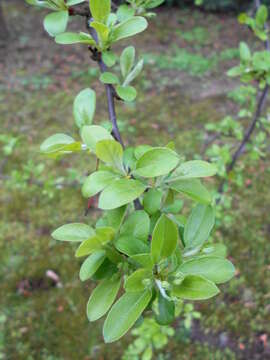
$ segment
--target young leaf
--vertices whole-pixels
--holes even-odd
[[[215,221],[215,212],[212,206],[200,204],[198,204],[192,211],[188,219],[184,232],[184,237],[185,247],[191,249],[197,248],[202,246],[205,241],[207,240],[214,225]]]
[[[122,86],[118,85],[117,87],[116,85],[116,91],[118,95],[121,99],[125,101],[130,102],[134,101],[137,95],[137,92],[135,88],[130,86]]]
[[[135,148],[134,153],[136,159],[139,160],[144,154],[150,150],[154,149],[153,148],[152,146],[148,145],[143,144],[145,145],[140,145]]]
[[[175,171],[170,179],[170,181],[176,181],[173,179],[185,179],[196,178],[209,177],[214,175],[218,172],[216,166],[207,162],[199,160],[193,160],[195,161],[190,161],[182,163]]]
[[[81,135],[82,139],[84,142],[89,148],[91,150],[96,153],[96,146],[99,141],[104,140],[113,140],[113,138],[109,132],[103,127],[101,126],[94,125],[90,126],[83,126],[82,128]]]
[[[75,33],[68,32],[57,35],[55,38],[55,42],[58,44],[66,45],[79,43],[83,44],[92,45],[92,46],[97,44],[96,43],[90,34],[82,33],[82,32],[78,34],[76,33]]]
[[[135,56],[135,49],[133,46],[129,46],[124,49],[120,57],[120,63],[121,71],[123,78],[126,78],[127,74],[128,75],[132,68],[134,64]]]
[[[100,22],[104,24],[106,24],[109,14],[110,16],[111,6],[111,0],[91,0],[89,1],[90,5],[90,8],[91,14],[95,21]]]
[[[247,62],[251,60],[251,54],[250,50],[248,46],[245,42],[240,42],[239,49],[240,56],[241,60]]]
[[[136,199],[145,191],[146,187],[144,184],[139,181],[130,179],[121,179],[115,180],[109,186],[104,189],[99,198],[99,208],[104,210],[108,210],[115,209],[122,206],[132,202]]]
[[[180,285],[174,285],[172,293],[175,296],[185,300],[205,300],[210,298],[218,294],[219,290],[216,285],[212,282],[201,276],[193,275],[188,275],[183,280]]]
[[[263,28],[266,21],[267,21],[268,17],[268,10],[266,6],[265,5],[261,5],[257,11],[256,14],[255,20],[258,27]]]
[[[96,231],[93,236],[92,236],[87,240],[86,240],[81,244],[77,250],[75,255],[76,257],[80,257],[88,255],[98,250],[102,249],[103,245],[104,245],[113,239],[114,235],[114,229],[113,229],[109,227],[103,227],[105,228],[100,228],[96,229]]]
[[[135,16],[135,17],[130,18],[113,27],[111,37],[112,37],[112,41],[115,42],[125,38],[133,36],[143,31],[147,28],[148,24],[145,18],[139,16]],[[95,0],[98,1],[100,0]]]
[[[62,150],[65,149],[65,146],[68,145],[75,143],[75,140],[71,137],[65,134],[59,133],[53,135],[48,138],[41,144],[40,149],[41,152],[47,154],[64,151]]]
[[[97,286],[93,291],[89,299],[87,306],[87,316],[90,321],[95,321],[105,315],[112,305],[115,300],[119,290],[121,282],[120,278],[115,279],[114,278],[110,279],[106,279]]]
[[[142,156],[141,156],[137,162],[136,169],[134,172],[134,175],[149,178],[165,175],[174,169],[177,165],[179,161],[178,155],[173,151],[167,148],[154,148],[148,151]]]
[[[120,23],[133,17],[134,17],[135,13],[135,9],[134,9],[130,6],[126,5],[128,4],[123,4],[118,7],[116,15],[117,15],[117,18]]]
[[[151,280],[153,276],[151,270],[147,269],[138,269],[129,276],[126,280],[124,286],[126,292],[135,292],[142,291],[145,289],[145,285],[143,282],[143,280],[147,279]]]
[[[81,266],[79,276],[81,281],[85,281],[92,277],[92,276],[98,269],[106,258],[106,253],[104,250],[100,250],[95,252],[86,259]]]
[[[66,3],[67,6],[72,6],[85,2],[85,0],[67,0]]]
[[[145,210],[151,215],[157,212],[161,208],[161,204],[163,195],[162,191],[154,188],[150,189],[146,192],[143,198],[143,205]]]
[[[54,37],[59,34],[64,33],[66,29],[69,17],[67,9],[62,11],[57,11],[47,15],[44,20],[44,27],[47,32],[48,32],[50,36]]]
[[[169,184],[170,188],[185,195],[198,202],[204,204],[210,204],[212,200],[212,198],[209,192],[208,191],[201,183],[198,179],[186,179],[182,180],[178,180]]]
[[[176,224],[165,215],[163,214],[159,219],[154,229],[152,238],[151,247],[151,254],[153,262],[157,264],[160,260],[165,259],[172,255],[177,245],[178,239],[178,230]]]
[[[147,306],[151,299],[152,293],[148,290],[143,292],[125,293],[113,306],[110,311],[105,321],[103,329],[103,333],[104,339],[106,343],[110,343],[115,341],[121,338],[134,324],[143,312]]]
[[[100,81],[105,84],[119,84],[119,80],[117,76],[114,74],[110,72],[106,72],[102,73],[100,77]]]
[[[219,257],[226,258],[227,254],[227,249],[225,245],[223,244],[210,244],[212,245],[207,245],[202,248],[201,251],[202,255],[206,255]]]
[[[166,299],[159,293],[158,298],[158,314],[156,314],[155,318],[158,324],[162,325],[162,326],[171,324],[174,320],[175,316],[175,305],[173,301],[170,301]]]
[[[82,189],[82,193],[85,198],[88,198],[93,196],[97,194],[110,184],[113,180],[117,178],[117,175],[111,172],[107,171],[98,171],[93,173],[85,179]]]
[[[95,93],[92,89],[88,88],[83,90],[76,96],[73,107],[73,112],[75,120],[76,125],[80,128],[85,125],[91,125],[95,113],[96,105],[96,95]]]
[[[127,86],[128,85],[139,75],[143,68],[144,61],[142,60],[140,60],[136,66],[134,68],[128,75],[125,80],[123,84],[123,86]]]
[[[103,61],[107,67],[111,67],[115,65],[117,58],[115,54],[111,51],[106,51],[102,53],[102,57]]]
[[[122,171],[123,169],[123,149],[120,143],[114,140],[102,140],[97,143],[96,148],[96,154],[98,158],[107,164],[113,167],[114,168]]]
[[[181,272],[186,275],[200,275],[217,284],[220,284],[228,281],[234,276],[235,270],[233,264],[229,260],[213,256],[203,256],[198,258],[187,261],[180,265],[180,267],[176,270]]]
[[[94,230],[89,226],[85,224],[81,223],[69,223],[71,224],[66,224],[62,226],[57,229],[52,233],[52,237],[57,240],[63,241],[80,242],[84,241],[88,239],[92,236],[94,235]]]

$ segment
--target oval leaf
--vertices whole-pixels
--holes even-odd
[[[80,128],[84,125],[91,125],[95,113],[96,105],[96,96],[95,91],[89,88],[83,90],[76,96],[73,107],[73,112],[75,120],[76,125]]]
[[[113,140],[113,138],[109,132],[103,127],[101,126],[94,125],[90,126],[83,126],[81,133],[81,136],[83,141],[89,148],[91,150],[96,153],[96,146],[99,141],[104,140]]]
[[[185,300],[203,300],[208,299],[218,294],[219,290],[216,285],[212,282],[201,276],[189,275],[184,278],[184,279],[180,285],[174,285],[172,292],[175,296]]]
[[[113,303],[114,302],[120,287],[121,281],[120,279],[106,279],[98,285],[93,291],[89,299],[87,306],[87,316],[90,321],[95,321],[97,320],[107,313]]]
[[[92,276],[98,269],[106,258],[106,252],[102,250],[98,251],[97,251],[88,257],[83,263],[80,269],[80,271],[79,276],[81,281],[84,281],[92,277]]]
[[[124,49],[120,57],[120,64],[122,76],[125,78],[128,75],[132,68],[134,64],[135,56],[135,49],[133,46],[129,46]]]
[[[218,172],[216,166],[207,162],[199,160],[193,160],[195,161],[190,161],[182,163],[175,171],[172,176],[172,177],[171,181],[175,181],[173,179],[177,178],[178,179],[185,179],[196,178],[209,177],[214,175]]]
[[[184,231],[184,239],[185,247],[189,249],[193,249],[202,246],[203,244],[208,238],[213,227],[215,223],[215,212],[212,206],[200,204],[198,204],[192,211],[187,221]]]
[[[64,10],[65,11],[57,11],[47,15],[44,20],[44,27],[47,32],[53,37],[57,35],[65,32],[69,18],[68,11]]]
[[[63,241],[80,242],[84,241],[88,239],[92,236],[94,235],[94,230],[89,226],[85,224],[81,223],[69,223],[71,224],[66,224],[62,226],[57,229],[52,233],[52,237],[57,240]]]
[[[178,155],[173,151],[167,148],[163,148],[154,148],[148,151],[141,156],[137,162],[136,166],[136,170],[134,171],[134,175],[149,178],[165,175],[171,171],[178,165],[179,159]]]
[[[122,296],[113,306],[110,311],[105,321],[103,329],[103,333],[104,339],[106,343],[110,343],[115,341],[121,338],[134,324],[147,306],[151,299],[152,295],[150,291],[145,291],[143,292],[127,293]]]
[[[85,179],[82,189],[82,193],[85,198],[88,198],[93,196],[99,193],[100,192],[112,182],[117,176],[117,175],[111,172],[107,171],[97,171],[92,174]]]
[[[212,200],[211,194],[208,191],[201,183],[200,180],[196,179],[187,179],[189,180],[183,179],[185,180],[178,180],[169,184],[170,188],[178,192],[182,193],[192,199],[203,204],[210,204]]]
[[[213,256],[204,256],[199,258],[193,259],[181,264],[177,271],[181,271],[183,274],[188,275],[190,274],[195,275],[200,275],[217,284],[223,283],[228,281],[234,276],[235,270],[233,264],[229,260]]]
[[[174,252],[177,245],[178,239],[178,229],[175,223],[171,220],[165,215],[163,214],[159,219],[154,229],[152,238],[151,247],[151,256],[154,263],[158,263],[160,260],[168,258]]]
[[[130,18],[113,27],[112,32],[112,40],[115,42],[122,39],[132,36],[133,36],[143,31],[147,28],[148,24],[145,18],[137,16]]]
[[[131,202],[138,198],[145,190],[146,186],[139,181],[130,179],[120,179],[112,182],[112,184],[105,188],[101,194],[99,200],[99,208],[105,210],[115,209]]]

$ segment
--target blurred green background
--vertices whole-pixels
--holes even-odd
[[[85,175],[96,166],[88,155],[73,156],[56,161],[46,159],[39,154],[39,145],[47,137],[56,132],[64,132],[78,138],[72,115],[72,100],[81,89],[90,86],[96,90],[98,97],[96,121],[100,123],[107,120],[104,90],[98,81],[99,74],[86,49],[80,46],[59,47],[44,33],[42,26],[44,12],[26,6],[22,0],[1,1],[6,30],[2,21],[0,27],[0,230],[0,359],[21,360],[120,359],[132,338],[131,334],[113,345],[104,345],[102,337],[102,321],[94,324],[88,323],[85,312],[86,303],[93,287],[93,283],[82,284],[77,277],[81,262],[74,258],[74,248],[56,242],[50,236],[51,231],[63,223],[72,222],[94,222],[100,213],[93,208],[86,219],[83,212],[86,204],[80,193],[80,187]],[[205,150],[205,123],[219,121],[227,114],[237,113],[238,107],[227,96],[239,83],[226,77],[226,71],[238,61],[238,42],[245,39],[253,49],[260,46],[249,31],[237,23],[236,14],[225,11],[217,13],[201,11],[192,7],[167,7],[158,10],[158,16],[152,20],[148,31],[136,37],[133,43],[145,60],[146,66],[136,85],[140,96],[135,104],[117,106],[120,128],[127,144],[149,143],[154,145],[165,144],[174,138],[178,152],[190,159],[194,153],[202,155]],[[270,159],[266,158],[247,167],[242,190],[230,188],[233,198],[233,207],[225,212],[222,224],[214,233],[214,239],[226,243],[230,258],[237,268],[237,276],[229,283],[223,286],[221,296],[193,306],[201,314],[200,319],[193,319],[191,311],[191,321],[183,314],[175,326],[175,335],[166,347],[155,359],[207,360],[234,359],[270,359],[270,224],[269,220],[270,202]],[[206,0],[205,10],[237,9],[249,2],[226,0],[218,1]],[[72,19],[71,28],[78,29],[77,21]],[[51,274],[58,277],[57,281],[53,280]],[[218,185],[210,181],[210,187]]]

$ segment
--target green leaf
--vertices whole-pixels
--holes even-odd
[[[190,161],[182,163],[175,171],[172,175],[172,177],[168,180],[171,181],[176,181],[176,179],[185,179],[196,178],[209,177],[215,175],[217,172],[217,167],[214,165],[204,161],[198,160],[193,160],[195,161]]]
[[[58,44],[66,45],[80,43],[90,45],[96,45],[96,43],[90,34],[82,33],[84,32],[78,33],[80,34],[70,32],[66,32],[56,36],[55,38],[55,42]]]
[[[93,173],[85,179],[82,189],[82,193],[85,198],[88,198],[93,196],[97,194],[103,190],[108,186],[109,186],[112,181],[117,178],[117,175],[111,172],[107,171],[98,171]]]
[[[170,301],[166,299],[159,293],[158,298],[158,314],[156,314],[155,318],[158,324],[162,325],[162,326],[171,324],[174,321],[175,317],[175,305],[173,301]]]
[[[69,223],[71,224],[66,224],[62,226],[57,229],[52,233],[52,237],[57,240],[63,241],[80,242],[87,240],[89,238],[94,235],[94,230],[89,226],[85,224],[81,223]]]
[[[151,0],[147,2],[146,5],[146,9],[150,9],[155,8],[159,6],[163,3],[164,3],[165,0]]]
[[[126,280],[124,286],[126,292],[135,292],[142,291],[144,290],[146,286],[143,282],[144,280],[149,279],[149,280],[153,278],[151,270],[147,269],[138,269],[129,276]]]
[[[137,95],[137,92],[135,88],[130,86],[123,86],[119,85],[117,86],[116,87],[116,91],[118,95],[121,99],[125,101],[130,102],[134,101]]]
[[[49,35],[53,37],[57,35],[65,32],[68,23],[69,15],[67,10],[62,10],[64,11],[58,11],[47,15],[44,20],[44,26],[45,30],[49,33]]]
[[[109,227],[103,227],[105,228],[100,228],[96,229],[96,232],[90,238],[86,240],[81,244],[77,250],[75,255],[76,257],[80,257],[88,255],[98,250],[102,249],[103,245],[104,245],[112,240],[114,236],[114,229],[113,229]]]
[[[211,298],[219,293],[219,290],[215,284],[201,276],[193,275],[188,275],[183,280],[180,285],[174,285],[172,293],[177,297],[186,300],[205,300]]]
[[[95,91],[89,88],[82,90],[76,97],[73,106],[73,112],[75,120],[76,125],[80,128],[85,125],[91,125],[95,113],[96,107],[96,96]]]
[[[184,237],[185,247],[191,249],[189,248],[195,249],[193,248],[201,247],[208,238],[213,227],[215,223],[215,212],[212,206],[200,204],[198,204],[192,211],[187,221],[184,232]]]
[[[165,175],[171,171],[178,165],[179,159],[178,155],[173,151],[167,148],[154,148],[148,151],[142,156],[141,156],[137,162],[136,169],[134,172],[134,175],[149,178]]]
[[[83,263],[80,269],[80,275],[79,273],[80,279],[81,281],[85,281],[92,277],[92,276],[98,269],[106,258],[106,252],[103,250],[99,250],[101,251],[97,251],[88,257]]]
[[[260,27],[261,28],[263,28],[266,21],[267,21],[268,17],[268,10],[266,6],[265,5],[261,5],[258,10],[257,10],[255,19],[256,23],[256,25]]]
[[[116,15],[119,22],[122,22],[131,18],[134,17],[135,13],[135,9],[134,9],[130,6],[126,5],[128,4],[123,4],[118,7]]]
[[[106,72],[102,73],[100,77],[100,81],[105,84],[119,84],[119,80],[117,76],[114,74],[110,72]]]
[[[94,152],[96,152],[96,147],[98,142],[102,140],[113,140],[113,138],[109,132],[103,127],[101,126],[94,125],[90,126],[83,126],[82,128],[81,135],[82,139],[84,142],[88,147],[88,148]]]
[[[152,269],[153,265],[151,255],[148,253],[139,253],[141,254],[137,254],[130,256],[131,259],[135,261],[138,265],[144,268]]]
[[[212,198],[209,192],[208,191],[201,183],[198,179],[187,179],[189,180],[183,179],[185,180],[178,180],[175,182],[169,184],[170,188],[187,196],[194,200],[203,204],[210,204],[212,200]]]
[[[151,247],[151,255],[153,261],[156,265],[160,260],[165,259],[172,255],[176,248],[178,240],[178,230],[176,224],[165,215],[163,214],[159,219],[154,229],[152,238]]]
[[[125,80],[123,84],[123,86],[126,86],[130,84],[141,72],[143,68],[144,61],[142,60],[140,60],[136,66],[134,68],[128,75]]]
[[[113,278],[111,279],[106,279],[97,286],[93,291],[89,299],[87,306],[87,316],[90,321],[95,321],[105,315],[112,305],[115,300],[119,290],[121,282],[120,278]]]
[[[136,159],[139,160],[139,158],[143,156],[147,151],[148,153],[148,151],[153,149],[153,147],[149,145],[140,145],[135,148],[134,153]]]
[[[129,46],[124,49],[120,57],[120,64],[122,76],[125,78],[128,75],[132,68],[134,64],[135,56],[135,49],[133,46]]]
[[[113,42],[115,42],[125,38],[130,37],[142,32],[147,28],[148,24],[145,18],[137,16],[130,18],[113,27],[111,37]]]
[[[239,49],[240,56],[241,60],[247,62],[251,60],[251,55],[250,50],[248,46],[245,42],[240,42]]]
[[[109,36],[109,27],[99,22],[95,21],[93,21],[90,26],[95,29],[98,36],[98,47],[102,49],[107,47],[108,44],[107,44]]]
[[[221,244],[210,244],[212,245],[207,245],[202,248],[201,253],[204,255],[215,256],[219,257],[226,258],[227,254],[227,249],[225,245]]]
[[[26,3],[30,4],[28,5],[38,6],[43,8],[47,8],[53,10],[59,10],[58,6],[55,6],[57,5],[47,3],[47,1],[35,0],[26,0]]]
[[[150,221],[149,217],[145,211],[141,210],[137,210],[137,211],[132,212],[122,226],[120,231],[120,235],[123,236],[134,237],[146,242],[148,241],[148,238],[150,226]]]
[[[40,149],[41,152],[47,154],[61,152],[67,152],[66,149],[66,145],[70,145],[75,143],[75,140],[71,137],[65,134],[60,133],[52,135],[48,138],[41,144]]]
[[[111,67],[115,65],[117,57],[116,56],[112,51],[106,51],[102,53],[102,57],[103,61],[107,67]]]
[[[106,211],[101,219],[97,222],[96,227],[105,226],[111,227],[115,229],[115,232],[119,232],[118,231],[123,221],[126,211],[126,206],[122,206],[122,207],[115,209]]]
[[[67,6],[72,6],[85,2],[85,0],[67,0],[66,3]]]
[[[121,338],[134,324],[143,312],[146,307],[150,301],[152,296],[151,291],[143,291],[145,292],[126,293],[114,304],[109,313],[105,321],[103,329],[103,333],[104,339],[106,343],[110,343],[115,341]]]
[[[106,24],[108,18],[110,14],[111,8],[111,0],[90,0],[90,8],[91,14],[95,21],[100,22],[104,24]]]
[[[96,154],[98,158],[107,164],[118,170],[123,171],[123,149],[120,143],[114,140],[102,140],[97,143],[96,148]]]
[[[157,212],[161,208],[161,204],[163,195],[162,191],[154,188],[150,189],[145,193],[145,194],[143,198],[143,206],[146,211],[151,215]]]
[[[118,269],[116,265],[111,262],[107,257],[104,261],[93,276],[92,275],[92,279],[95,281],[98,281],[106,279],[111,279],[114,274],[118,273],[119,270]]]
[[[229,260],[213,256],[205,256],[198,258],[187,261],[180,265],[180,266],[177,270],[186,275],[200,275],[217,284],[224,283],[228,281],[234,276],[235,270],[233,264]]]
[[[130,179],[119,179],[112,182],[110,186],[106,187],[101,194],[99,200],[99,208],[105,210],[109,210],[118,208],[131,202],[138,198],[145,190],[146,186],[139,181]]]
[[[127,236],[122,236],[116,241],[115,245],[118,251],[128,256],[132,256],[134,255],[141,254],[149,252],[149,246],[146,242],[134,237],[134,238],[129,239],[131,238]]]

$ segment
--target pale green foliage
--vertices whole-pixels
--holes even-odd
[[[80,91],[75,99],[73,109],[75,123],[79,129],[80,142],[64,134],[54,134],[41,144],[41,151],[46,154],[56,156],[78,151],[85,151],[83,156],[93,156],[96,160],[96,170],[85,178],[82,188],[83,197],[98,196],[98,207],[103,212],[94,229],[86,224],[71,224],[63,225],[51,234],[55,239],[61,241],[80,242],[75,254],[76,257],[86,257],[80,269],[80,278],[83,282],[91,278],[99,282],[90,297],[87,307],[87,316],[90,321],[94,321],[107,314],[103,329],[104,341],[111,342],[118,340],[131,328],[146,310],[152,311],[158,323],[164,325],[173,322],[178,313],[176,308],[182,299],[199,300],[209,299],[220,292],[216,285],[230,279],[234,273],[233,265],[229,261],[224,259],[224,251],[214,247],[210,248],[205,245],[213,228],[215,221],[214,201],[211,194],[199,180],[216,174],[217,169],[215,165],[200,160],[183,162],[172,141],[166,146],[153,147],[146,145],[125,149],[118,139],[115,130],[111,133],[101,125],[93,125],[96,106],[96,93],[90,88]],[[92,18],[87,24],[89,33],[59,33],[64,31],[65,23],[61,17],[62,11],[67,12],[69,7],[80,2],[60,0],[54,14],[45,20],[47,30],[52,35],[57,35],[55,41],[60,44],[82,43],[89,45],[102,70],[100,81],[106,84],[106,92],[115,90],[111,85],[116,85],[115,91],[120,98],[126,101],[133,101],[136,97],[136,90],[131,85],[143,69],[143,60],[135,61],[136,55],[135,49],[129,46],[122,51],[119,59],[112,51],[114,43],[137,34],[145,30],[148,25],[144,15],[150,15],[147,11],[161,4],[162,0],[130,0],[131,8],[126,5],[120,7],[116,13],[111,12],[111,0],[90,0],[90,7]],[[182,198],[187,197],[195,202],[187,219],[181,212],[184,203]],[[153,346],[157,348],[166,344],[167,338],[174,333],[168,328]],[[102,60],[111,68],[119,61],[121,73],[118,77],[113,70],[107,71]],[[143,353],[143,360],[152,358],[152,347],[148,346]],[[48,5],[48,2],[29,1],[37,5]],[[121,284],[125,292],[119,297],[119,291]],[[115,127],[114,119],[110,119]],[[111,100],[108,96],[109,105]]]

